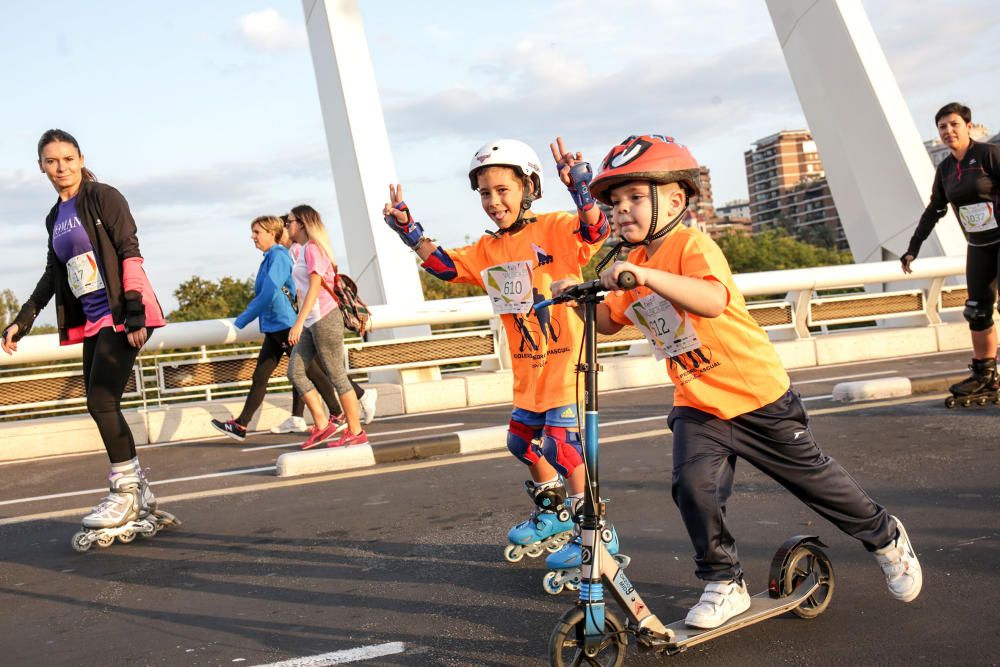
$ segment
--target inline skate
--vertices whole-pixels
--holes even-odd
[[[995,358],[978,359],[973,358],[969,367],[971,374],[968,378],[951,386],[948,391],[953,395],[945,399],[945,406],[952,409],[957,405],[968,407],[974,404],[984,407],[988,402],[1000,403],[1000,380],[997,373],[997,364]]]
[[[75,552],[87,552],[95,542],[99,548],[106,548],[112,545],[116,537],[120,543],[130,543],[139,535],[152,538],[160,529],[182,525],[180,521],[170,513],[157,509],[157,501],[142,471],[135,474],[115,474],[109,479],[110,493],[81,521],[82,529],[73,536],[71,544]]]
[[[559,551],[551,554],[546,559],[546,566],[550,570],[543,579],[543,590],[552,595],[557,595],[565,589],[572,591],[578,590],[581,581],[582,571],[582,538],[578,529],[571,540]],[[608,552],[623,570],[630,562],[630,557],[619,553],[620,547],[617,532],[612,524],[605,522],[600,532],[601,538]]]
[[[526,555],[530,557],[538,557],[546,551],[557,552],[568,543],[572,535],[573,526],[570,510],[564,505],[565,489],[561,480],[555,480],[539,484],[529,480],[525,482],[526,490],[536,504],[537,508],[528,519],[511,528],[507,535],[509,543],[504,550],[504,559],[511,563],[518,562]]]

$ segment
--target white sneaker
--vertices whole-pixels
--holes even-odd
[[[286,433],[303,433],[309,430],[305,420],[301,417],[290,416],[284,420],[284,421],[270,429],[271,433],[279,434]]]
[[[896,599],[905,602],[910,602],[918,596],[922,587],[922,570],[904,527],[897,517],[893,517],[897,526],[897,536],[890,544],[874,552],[876,558],[885,576],[886,582],[891,593]]]
[[[698,603],[690,610],[685,619],[685,624],[690,627],[709,629],[719,627],[731,618],[749,609],[751,605],[751,600],[744,582],[709,582],[706,587]]]
[[[365,425],[369,424],[375,419],[377,398],[378,393],[376,389],[372,388],[368,388],[360,399],[361,417],[362,421]]]

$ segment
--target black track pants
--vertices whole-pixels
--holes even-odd
[[[840,464],[819,449],[808,426],[808,418],[798,394],[790,390],[776,401],[755,411],[726,421],[691,407],[674,407],[668,422],[673,434],[673,495],[695,549],[696,575],[705,581],[728,581],[743,578],[734,537],[726,524],[726,505],[732,491],[736,459],[742,458],[786,488],[811,508],[843,531],[860,540],[870,552],[885,545],[895,536],[896,524],[885,510],[870,497]]]

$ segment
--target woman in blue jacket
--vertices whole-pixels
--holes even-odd
[[[227,421],[212,420],[212,427],[237,440],[245,440],[247,427],[263,401],[270,376],[284,354],[290,354],[292,346],[288,343],[288,332],[298,316],[292,305],[295,300],[295,287],[292,277],[293,260],[288,249],[280,242],[285,231],[282,221],[274,216],[260,216],[251,222],[251,235],[256,247],[265,254],[257,274],[255,284],[255,297],[235,320],[235,326],[240,330],[259,317],[259,328],[264,338],[253,375],[251,388],[241,413],[236,419]],[[327,401],[333,421],[339,416],[340,406],[334,397],[332,405]],[[316,365],[311,364],[305,373],[312,379],[323,371]]]

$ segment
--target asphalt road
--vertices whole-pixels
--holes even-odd
[[[221,439],[142,448],[140,458],[151,470],[162,505],[185,521],[178,530],[78,555],[68,545],[83,513],[99,499],[108,461],[100,454],[49,458],[0,466],[0,665],[256,665],[334,653],[339,655],[298,664],[431,665],[545,665],[548,635],[574,595],[549,596],[540,589],[545,566],[537,559],[509,565],[500,557],[506,531],[531,510],[520,484],[525,471],[505,452],[432,459],[290,480],[275,478],[271,467],[289,436],[258,435],[241,444]],[[627,665],[679,664],[800,665],[997,664],[1000,647],[995,600],[1000,580],[1000,460],[996,406],[946,411],[938,395],[846,406],[827,399],[838,380],[958,371],[966,361],[954,354],[813,369],[792,374],[813,416],[812,426],[824,450],[844,464],[876,500],[903,519],[925,570],[924,592],[908,606],[891,599],[874,558],[749,465],[740,465],[728,515],[736,533],[751,590],[764,590],[772,552],[790,535],[815,532],[829,545],[837,579],[833,603],[819,619],[780,616],[669,658],[640,654],[630,645]],[[601,486],[631,564],[627,574],[647,602],[666,622],[681,618],[700,593],[685,532],[670,498],[671,437],[666,428],[670,390],[642,389],[602,394]],[[506,423],[508,405],[377,420],[370,428],[374,446],[409,437]]]

